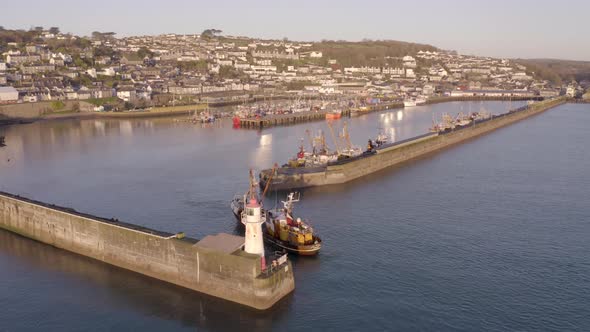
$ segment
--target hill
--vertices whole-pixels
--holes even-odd
[[[428,51],[439,51],[436,47],[429,45],[398,41],[384,40],[378,40],[376,41],[363,41],[359,42],[339,41],[323,41],[318,43],[314,43],[314,50],[321,51],[325,58],[337,60],[340,65],[345,66],[367,66],[372,65],[379,66],[387,63],[391,65],[401,64],[401,57],[408,55],[415,55],[419,50]]]
[[[527,72],[534,72],[536,77],[558,83],[569,82],[567,81],[575,80],[579,82],[585,80],[590,80],[590,61],[578,61],[554,59],[518,59],[515,61],[527,67]]]

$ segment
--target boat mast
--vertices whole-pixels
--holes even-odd
[[[331,122],[328,121],[327,123],[331,133],[332,138],[333,138],[336,150],[337,153],[340,154],[340,151],[338,141],[336,138]]]
[[[351,144],[349,135],[348,130],[348,126],[347,121],[344,121],[342,133],[342,137],[349,151],[350,150],[352,149],[352,144]]]
[[[269,186],[272,181],[272,179],[278,167],[278,165],[279,164],[275,163],[272,170],[270,175],[267,181],[261,197],[260,199],[263,199],[265,196],[269,188]]]
[[[309,129],[305,129],[307,130],[305,131],[310,143],[310,151],[314,152],[315,155],[314,142],[314,141],[312,137],[311,133]]]

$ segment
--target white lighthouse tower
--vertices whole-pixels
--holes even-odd
[[[262,214],[262,209],[256,198],[252,196],[247,203],[241,217],[241,221],[245,226],[245,252],[262,256],[262,263],[264,266],[264,248],[263,241],[262,224],[265,220]]]

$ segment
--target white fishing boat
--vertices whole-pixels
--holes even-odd
[[[416,100],[410,99],[406,99],[403,101],[404,107],[413,107],[417,106]]]

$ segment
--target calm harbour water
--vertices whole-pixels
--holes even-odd
[[[343,185],[304,190],[296,212],[310,219],[325,243],[317,258],[293,258],[297,290],[269,312],[261,313],[135,274],[5,232],[0,230],[0,331],[28,331],[197,330],[201,331],[266,330],[296,331],[309,330],[348,331],[387,330],[539,331],[590,330],[590,131],[590,105],[568,104],[460,145]],[[249,168],[260,170],[294,155],[306,129],[324,129],[328,143],[333,146],[329,131],[323,122],[253,131],[232,129],[228,120],[205,126],[161,120],[96,120],[43,122],[0,129],[8,146],[0,149],[0,190],[168,231],[184,231],[195,238],[218,232],[239,233],[228,205],[234,194],[246,190]],[[381,129],[399,140],[426,132],[434,115],[484,110],[496,113],[508,110],[508,102],[449,103],[376,113],[348,120],[352,142],[362,146]]]

